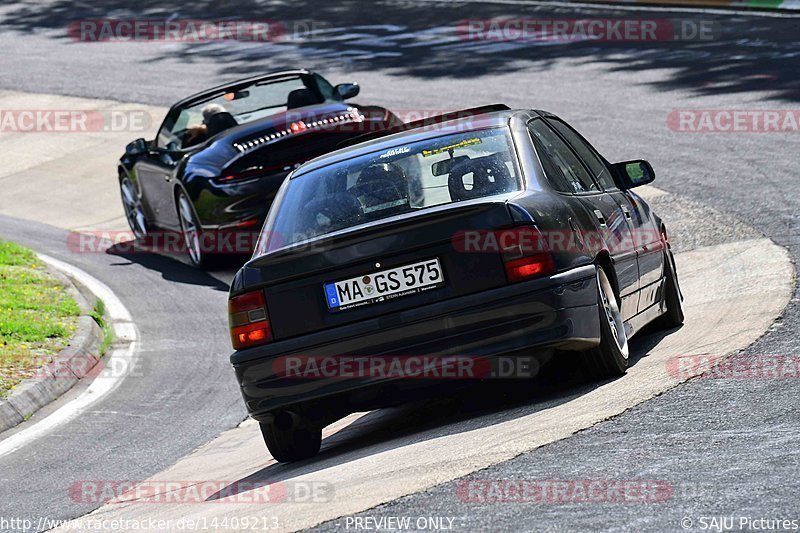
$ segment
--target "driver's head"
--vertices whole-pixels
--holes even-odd
[[[359,175],[357,182],[360,185],[384,181],[390,182],[402,189],[405,188],[407,182],[406,177],[403,171],[398,165],[390,163],[376,163],[370,165],[363,169]]]
[[[226,112],[226,109],[221,105],[216,103],[212,103],[207,105],[202,109],[203,123],[208,124],[209,119],[213,116],[217,114]]]

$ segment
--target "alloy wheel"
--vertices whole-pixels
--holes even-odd
[[[144,239],[147,234],[147,225],[143,207],[140,199],[133,184],[129,178],[124,177],[120,185],[123,204],[127,221],[136,239]]]
[[[195,221],[191,205],[185,195],[181,192],[178,203],[180,222],[185,244],[191,260],[195,265],[200,265],[202,260],[202,254],[200,248],[200,242],[199,229]]]
[[[602,269],[598,269],[597,274],[597,279],[604,315],[609,324],[611,333],[618,348],[626,360],[629,354],[628,343],[623,320],[616,297],[606,274]]]

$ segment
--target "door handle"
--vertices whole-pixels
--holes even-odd
[[[630,220],[632,218],[629,210],[626,206],[622,206],[622,208],[621,208],[626,219]]]
[[[599,221],[601,225],[601,226],[606,227],[607,225],[606,219],[602,212],[599,210],[594,210],[594,213],[596,217]]]

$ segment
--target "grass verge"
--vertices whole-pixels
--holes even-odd
[[[97,299],[90,315],[95,321],[101,329],[103,334],[101,343],[99,347],[99,353],[101,357],[105,355],[110,347],[114,340],[114,334],[111,326],[106,319],[106,313],[104,301]]]
[[[24,379],[34,376],[38,368],[50,362],[59,351],[68,345],[70,337],[75,331],[80,310],[75,301],[68,295],[64,286],[46,270],[43,264],[31,250],[10,242],[0,240],[0,398],[4,397]]]

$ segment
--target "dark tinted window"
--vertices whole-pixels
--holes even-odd
[[[590,145],[574,130],[563,122],[559,120],[549,119],[548,121],[568,142],[588,166],[591,170],[595,178],[605,190],[617,188],[605,164]]]
[[[528,125],[531,130],[531,137],[544,170],[547,180],[554,189],[560,192],[570,193],[574,192],[572,186],[568,183],[567,179],[549,155],[548,151],[544,147],[538,136],[533,133],[532,125]]]
[[[270,237],[259,242],[257,254],[344,229],[435,206],[514,192],[521,189],[511,138],[505,127],[484,130],[461,132],[395,146],[388,146],[316,169],[290,179],[278,203],[273,205],[263,231]]]
[[[566,192],[582,193],[599,191],[598,187],[586,169],[572,150],[557,134],[540,119],[536,119],[529,123],[529,130],[539,150],[542,161],[547,158],[551,159],[558,169],[559,176],[548,176],[555,187]],[[545,172],[550,172],[546,167]]]

